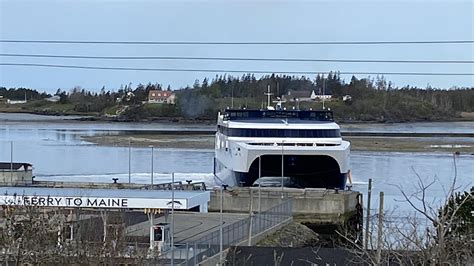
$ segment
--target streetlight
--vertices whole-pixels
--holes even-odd
[[[151,189],[153,189],[153,183],[154,167],[154,146],[152,145],[150,146],[151,150]]]
[[[282,140],[281,161],[282,161],[281,166],[281,197],[283,200],[284,196],[284,140]]]
[[[11,164],[10,167],[11,165],[10,172],[10,185],[14,186],[13,185],[13,141],[10,142],[11,159]]]
[[[258,189],[258,200],[259,210],[259,214],[261,214],[261,156],[259,156],[258,167],[259,167],[258,174],[258,181],[259,179],[258,186],[259,184]]]

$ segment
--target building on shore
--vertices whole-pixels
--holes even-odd
[[[26,104],[27,102],[27,100],[13,100],[7,99],[7,104],[12,104],[10,105],[17,104]]]
[[[308,102],[314,100],[312,97],[314,95],[314,91],[306,90],[289,90],[287,94],[286,95],[282,95],[282,101],[284,102],[288,101],[289,102],[297,102],[295,101],[304,102]]]
[[[62,98],[58,95],[54,95],[54,96],[46,98],[45,99],[46,101],[55,103],[60,101],[61,99]]]
[[[331,100],[332,96],[333,95],[328,95],[316,94],[314,90],[310,91],[311,90],[290,90],[286,95],[282,95],[282,102],[287,102],[285,101],[292,102],[308,102],[326,100]]]
[[[7,185],[25,185],[33,183],[32,165],[28,163],[10,162],[0,162],[0,184]]]
[[[13,105],[11,104],[26,104],[27,102],[27,96],[25,91],[24,99],[22,100],[15,100],[7,99],[6,103],[7,101],[7,104]]]
[[[148,103],[160,103],[171,104],[175,104],[175,93],[171,92],[172,91],[154,90],[150,90],[148,96]]]

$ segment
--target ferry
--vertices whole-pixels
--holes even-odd
[[[303,188],[345,189],[347,179],[350,174],[350,143],[342,139],[339,125],[334,122],[332,110],[285,110],[280,104],[277,108],[269,106],[265,109],[250,110],[242,109],[228,109],[218,115],[215,145],[214,174],[218,183],[234,186],[262,186],[266,184],[270,186],[281,186]]]

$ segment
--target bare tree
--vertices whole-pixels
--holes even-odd
[[[157,253],[153,251],[149,251],[148,246],[141,246],[137,243],[126,243],[123,216],[119,213],[108,217],[104,224],[99,214],[89,214],[83,220],[76,216],[76,221],[71,221],[70,215],[71,211],[59,208],[45,208],[34,206],[4,204],[0,216],[0,260],[7,264],[12,263],[16,265],[23,264],[47,265],[56,263],[63,264],[94,264],[98,263],[115,264],[124,262],[137,263],[142,263],[156,257]],[[74,239],[70,235],[74,233]],[[104,235],[104,230],[108,231]]]
[[[346,232],[337,232],[340,236],[347,240],[348,246],[356,255],[358,262],[372,265],[394,263],[402,265],[409,264],[417,264],[421,265],[430,264],[440,265],[449,264],[461,265],[474,263],[473,258],[473,243],[472,212],[467,221],[459,218],[460,211],[466,213],[466,209],[471,210],[474,205],[474,191],[462,193],[456,192],[462,188],[457,186],[456,158],[454,156],[454,176],[448,188],[444,190],[445,197],[437,201],[429,200],[430,189],[437,184],[436,179],[427,182],[414,170],[417,180],[415,192],[409,193],[400,186],[396,186],[400,191],[404,199],[415,212],[407,217],[398,217],[387,212],[372,216],[372,220],[382,214],[384,218],[382,224],[383,228],[381,241],[382,251],[382,259],[378,260],[373,244],[375,241],[369,232],[371,246],[366,250],[361,246]],[[370,231],[374,231],[374,221]]]
[[[59,212],[52,211],[50,212],[42,212],[39,208],[31,206],[17,206],[7,205],[3,207],[2,219],[3,223],[2,230],[0,236],[0,246],[3,251],[3,258],[6,262],[15,260],[15,264],[24,263],[42,264],[46,263],[57,262],[58,254],[62,253],[62,247],[59,242],[59,231],[65,222],[65,217]]]

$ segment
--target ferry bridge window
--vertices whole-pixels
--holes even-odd
[[[249,129],[231,128],[227,128],[223,127],[222,133],[228,136],[241,137],[281,137],[304,138],[337,138],[341,137],[339,129],[320,129],[316,130],[306,129]]]
[[[331,111],[323,110],[325,111],[299,111],[277,110],[268,110],[264,111],[258,110],[226,110],[224,114],[224,120],[261,119],[261,118],[274,119],[298,119],[305,120],[328,121],[333,121],[333,116]]]

